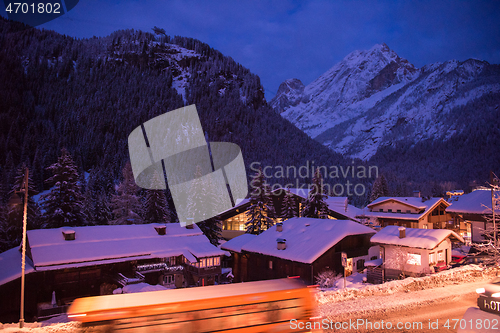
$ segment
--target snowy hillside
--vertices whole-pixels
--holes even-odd
[[[298,105],[301,101],[304,92],[305,86],[300,80],[296,79],[289,79],[280,84],[276,97],[270,101],[270,105],[277,113],[281,113],[290,107]]]
[[[337,152],[366,160],[373,156],[380,147],[392,145],[396,142],[407,142],[411,144],[428,139],[437,140],[446,140],[455,134],[459,134],[471,123],[463,120],[471,117],[464,113],[473,112],[475,117],[481,117],[481,113],[464,108],[468,103],[500,94],[500,71],[499,66],[472,59],[462,62],[454,60],[425,66],[418,70],[405,59],[401,58],[386,45],[376,45],[367,51],[354,51],[320,77],[306,87],[301,96],[294,96],[300,103],[285,105],[282,115],[313,138]],[[276,97],[269,103],[279,112],[276,101],[285,99],[279,92]]]

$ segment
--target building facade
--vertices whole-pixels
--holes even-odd
[[[211,244],[196,225],[191,225],[189,229],[173,222],[172,224],[115,225],[30,230],[27,234],[27,272],[26,295],[30,295],[26,303],[27,318],[39,316],[55,294],[58,306],[63,306],[78,297],[112,294],[115,289],[138,283],[144,283],[172,288],[209,285],[219,283],[221,275],[221,257],[225,253]],[[19,249],[15,248],[0,254],[0,293],[9,292],[12,284],[19,283],[13,292],[19,293],[20,259]],[[2,299],[0,309],[13,307],[7,300]],[[19,260],[12,259],[2,260],[17,256]]]
[[[421,276],[432,273],[441,268],[446,267],[451,261],[452,251],[452,242],[464,242],[463,238],[451,230],[441,229],[426,229],[408,228],[397,226],[386,226],[370,239],[373,245],[379,245],[380,249],[380,259],[383,259],[376,266],[379,270],[383,270],[384,280],[389,280],[398,279],[404,276]],[[367,278],[368,282],[373,281],[372,274],[380,274],[372,267],[375,265],[371,265]]]
[[[370,237],[375,233],[373,229],[349,220],[335,220],[304,218],[293,218],[276,225],[256,236],[244,235],[233,239],[222,245],[222,249],[231,252],[233,259],[233,273],[236,281],[240,282],[273,279],[294,276],[298,276],[309,284],[314,284],[316,276],[323,271],[329,270],[339,273],[344,273],[344,268],[341,263],[341,252],[346,253],[348,258],[347,275],[356,270],[364,270],[364,262],[373,256],[378,254],[378,249],[371,250]]]

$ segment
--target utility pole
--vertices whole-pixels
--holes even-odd
[[[26,244],[27,214],[28,192],[28,180],[29,170],[30,169],[26,168],[23,183],[21,186],[21,191],[24,184],[24,202],[23,223],[23,227],[22,250],[22,264],[21,287],[21,297],[20,316],[20,320],[19,325],[22,329],[24,325],[24,304],[25,282],[25,264]]]

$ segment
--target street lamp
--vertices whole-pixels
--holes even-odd
[[[20,314],[19,327],[23,329],[24,323],[24,300],[25,278],[25,264],[26,242],[27,213],[28,193],[28,180],[29,170],[30,169],[26,168],[24,178],[19,191],[15,191],[9,201],[9,205],[17,205],[21,203],[21,201],[17,193],[21,193],[24,192],[24,201],[23,224],[22,252],[22,264],[21,287],[21,297]]]

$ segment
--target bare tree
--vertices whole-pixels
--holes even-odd
[[[387,269],[392,269],[396,270],[400,272],[399,277],[404,279],[406,278],[406,274],[408,262],[411,259],[406,249],[402,246],[395,246],[391,252],[391,257],[384,259],[384,267]]]
[[[325,270],[317,275],[315,278],[316,279],[316,283],[320,286],[320,288],[326,289],[327,288],[332,288],[337,283],[335,282],[342,278],[342,275],[335,272],[331,270]]]
[[[476,249],[476,255],[483,255],[483,263],[489,265],[493,265],[498,269],[500,266],[500,243],[498,239],[500,230],[499,228],[500,218],[500,183],[498,177],[492,173],[491,185],[490,183],[488,187],[491,191],[491,206],[483,204],[481,205],[486,208],[486,213],[484,216],[488,226],[491,222],[491,228],[487,227],[486,230],[483,230],[483,235],[486,241],[482,243],[474,243],[472,247]]]

